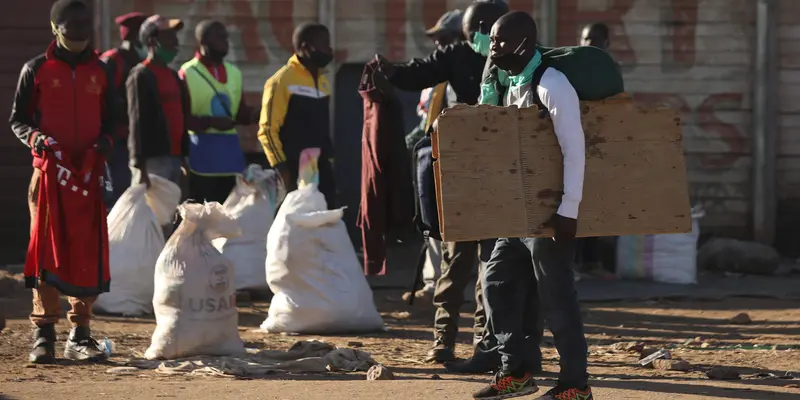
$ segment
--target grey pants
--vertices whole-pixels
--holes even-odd
[[[173,156],[160,156],[158,157],[150,158],[145,161],[146,169],[148,174],[155,175],[168,180],[174,183],[180,187],[182,178],[181,164],[181,158]],[[131,166],[132,180],[132,184],[138,184],[141,178],[141,170],[135,167]],[[174,223],[170,223],[161,227],[166,241],[169,238],[174,230]]]
[[[484,241],[460,242],[442,242],[442,252],[441,275],[436,284],[433,301],[436,308],[434,326],[436,339],[450,345],[454,344],[458,331],[459,315],[460,309],[464,302],[464,292],[472,278],[476,263],[478,263],[478,276],[482,275],[483,266],[490,256],[495,240],[482,240]],[[484,310],[483,294],[479,279],[476,284],[476,306],[474,322],[474,334],[477,340],[482,336],[486,322]]]

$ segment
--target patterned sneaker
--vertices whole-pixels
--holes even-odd
[[[587,386],[586,388],[582,389],[568,388],[570,389],[565,388],[555,387],[542,396],[537,398],[540,400],[593,400],[593,397],[591,387]]]
[[[522,377],[515,377],[510,374],[497,373],[494,377],[490,385],[483,389],[473,394],[473,399],[486,400],[496,400],[513,398],[532,394],[538,391],[538,387],[535,382],[531,374],[526,372]]]

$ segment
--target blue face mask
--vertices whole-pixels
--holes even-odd
[[[472,49],[477,53],[485,57],[489,56],[490,48],[490,39],[489,35],[479,32],[475,32],[471,44]]]

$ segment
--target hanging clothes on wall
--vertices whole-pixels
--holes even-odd
[[[362,171],[360,208],[357,222],[362,231],[365,275],[383,275],[386,271],[386,261],[387,233],[401,231],[412,226],[414,213],[414,204],[410,161],[405,145],[402,108],[390,85],[382,73],[376,73],[377,66],[370,62],[365,68],[359,87],[359,92],[364,102],[364,116],[362,138]]]

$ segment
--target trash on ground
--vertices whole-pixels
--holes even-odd
[[[652,362],[652,364],[655,369],[669,371],[681,371],[685,372],[690,370],[692,367],[690,363],[684,360],[670,359],[657,359]]]
[[[670,359],[671,355],[670,351],[666,349],[660,349],[650,353],[649,352],[650,349],[644,349],[642,353],[643,357],[639,360],[639,364],[644,367],[652,367],[652,361],[659,359]],[[649,354],[645,356],[648,352]]]
[[[740,313],[730,319],[729,322],[733,324],[740,325],[745,325],[750,324],[753,322],[750,317],[747,313]]]
[[[739,370],[737,368],[729,367],[714,367],[706,372],[706,376],[710,379],[715,380],[737,380],[741,379]]]
[[[366,378],[368,380],[393,380],[394,378],[393,373],[386,367],[380,364],[374,365],[368,370]]]

